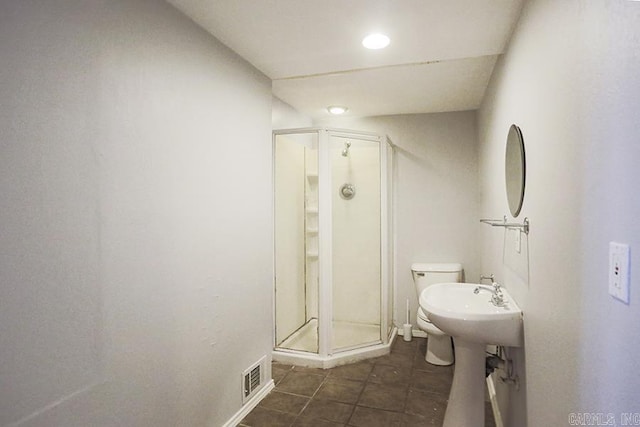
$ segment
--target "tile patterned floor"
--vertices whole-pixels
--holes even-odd
[[[442,426],[443,419],[453,375],[453,368],[432,366],[424,361],[426,340],[419,338],[407,343],[399,337],[394,344],[390,355],[326,370],[297,367],[275,363],[271,366],[276,387],[239,425],[245,427],[378,427]],[[490,404],[486,401],[485,416],[485,427],[495,427]]]

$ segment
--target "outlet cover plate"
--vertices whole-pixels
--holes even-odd
[[[630,263],[630,252],[629,245],[615,242],[610,242],[609,247],[609,269],[608,273],[609,281],[608,288],[611,296],[629,305]]]

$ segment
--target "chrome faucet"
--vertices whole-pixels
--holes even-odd
[[[498,307],[502,307],[505,302],[503,293],[501,289],[501,285],[494,280],[494,275],[490,274],[489,276],[481,275],[480,277],[480,281],[486,280],[490,280],[493,291],[491,301],[494,305]],[[480,291],[478,286],[474,292],[477,294]]]
[[[492,283],[495,275],[492,274],[488,276],[482,275],[480,277],[480,282],[482,282],[484,280],[491,280]],[[479,284],[474,290],[474,294],[479,294],[481,287]]]
[[[503,306],[505,302],[504,300],[504,296],[502,292],[500,284],[494,281],[492,281],[493,290],[494,290],[491,300],[491,301],[494,305],[498,307],[502,307]]]

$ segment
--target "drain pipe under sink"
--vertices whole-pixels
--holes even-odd
[[[502,382],[509,385],[515,385],[517,391],[519,388],[519,383],[518,376],[513,374],[513,365],[510,359],[505,356],[506,352],[504,347],[498,345],[496,354],[488,353],[488,354],[485,360],[485,377],[487,377],[493,373],[496,368],[506,373],[506,376],[501,376],[499,377]]]

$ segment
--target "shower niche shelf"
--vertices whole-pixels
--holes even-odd
[[[307,157],[305,161],[310,170],[306,170],[305,175],[306,179],[305,192],[305,233],[307,236],[305,240],[305,254],[308,261],[312,264],[316,264],[319,256],[318,241],[318,216],[319,212],[318,205],[318,186],[317,159],[314,151],[308,151],[306,155]],[[311,271],[315,271],[314,265],[308,265]],[[317,280],[317,277],[310,280]]]

